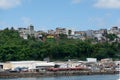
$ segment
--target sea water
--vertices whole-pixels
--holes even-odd
[[[7,79],[3,78],[5,79],[1,78],[0,79],[1,80],[117,80],[118,79],[118,75],[117,74],[115,75],[86,75],[72,76],[63,76],[49,77],[45,77],[31,78],[10,78],[12,79],[6,78]]]

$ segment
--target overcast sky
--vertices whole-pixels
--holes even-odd
[[[30,25],[30,24],[34,25],[36,31],[37,30],[43,30],[54,29],[57,27],[68,28],[76,30],[92,30],[104,28],[108,29],[113,26],[120,26],[120,0],[0,0],[0,29],[3,29],[7,27],[15,27],[16,29],[19,27],[26,27]]]

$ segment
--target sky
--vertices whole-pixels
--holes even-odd
[[[34,26],[35,30],[42,30],[46,31],[52,29],[54,30],[57,27],[72,29],[77,30],[75,31],[92,30],[105,29],[109,29],[114,26],[120,26],[120,0],[0,0],[0,29],[4,29],[8,27],[13,27],[16,29],[20,27],[25,28],[29,26],[31,24]]]

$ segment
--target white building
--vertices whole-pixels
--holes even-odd
[[[20,33],[20,37],[23,37],[23,39],[28,39],[28,35],[33,36],[35,35],[34,26],[30,25],[30,26],[27,27],[29,28],[18,28],[18,32]]]
[[[41,69],[45,69],[45,68],[54,67],[55,65],[53,62],[47,62],[47,61],[11,61],[11,62],[5,63],[5,65],[3,65],[4,69],[11,69],[11,70],[15,70],[16,68],[27,68],[28,70],[35,70],[35,69],[38,69],[41,70]],[[7,64],[7,66],[5,66]],[[8,65],[8,64],[10,64]],[[10,65],[10,66],[9,66]],[[4,66],[5,66],[5,67]]]
[[[87,62],[95,62],[96,63],[97,62],[97,58],[87,58]]]

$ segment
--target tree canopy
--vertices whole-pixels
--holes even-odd
[[[70,39],[64,38],[67,36],[61,35],[59,40],[55,39],[51,40],[47,40],[43,42],[40,41],[34,38],[33,37],[28,39],[29,40],[24,40],[24,39],[20,37],[18,31],[13,28],[9,29],[7,28],[5,29],[0,31],[0,60],[1,62],[10,61],[27,60],[42,60],[47,57],[49,57],[51,61],[52,60],[62,60],[75,59],[84,60],[89,57],[92,57],[100,59],[104,58],[108,58],[119,59],[120,52],[119,47],[120,47],[120,43],[109,43],[107,42],[103,44],[104,43],[98,43],[94,44],[89,40],[82,41],[77,39]]]

